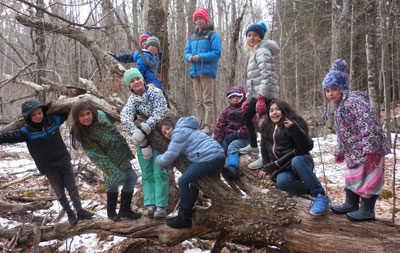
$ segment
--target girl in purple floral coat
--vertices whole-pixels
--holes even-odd
[[[375,220],[375,216],[374,209],[376,201],[382,190],[384,182],[385,155],[390,153],[390,147],[382,127],[378,116],[373,110],[365,93],[360,91],[355,91],[349,92],[349,76],[344,72],[347,66],[344,60],[338,59],[333,63],[333,68],[325,77],[323,83],[324,92],[327,100],[331,102],[336,102],[335,120],[337,133],[337,144],[334,155],[336,163],[340,163],[346,160],[345,182],[346,186],[346,199],[344,204],[331,206],[332,211],[339,214],[345,214],[350,220],[357,221]],[[324,119],[327,119],[325,109]]]

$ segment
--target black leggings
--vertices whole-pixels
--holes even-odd
[[[252,98],[248,105],[243,114],[243,118],[244,124],[245,124],[248,131],[249,138],[249,142],[251,147],[257,147],[257,137],[254,124],[253,121],[253,119],[256,114],[256,106],[257,100],[256,98]]]

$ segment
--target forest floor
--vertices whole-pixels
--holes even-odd
[[[51,209],[34,212],[42,217],[46,214],[52,222],[66,221],[66,215],[57,217],[61,209],[53,191],[49,190],[47,179],[39,174],[28,152],[25,144],[0,145],[0,200],[23,196],[28,197],[54,197]],[[344,174],[345,164],[334,164],[333,152],[336,142],[336,135],[332,134],[324,137],[314,138],[314,148],[312,152],[315,164],[315,172],[328,193],[334,205],[340,203],[345,199],[344,184]],[[133,240],[115,236],[109,236],[100,238],[95,234],[86,234],[62,241],[52,241],[39,244],[42,249],[53,249],[45,252],[108,252],[115,249],[126,240]],[[98,178],[82,170],[79,174],[78,183],[83,206],[93,211],[99,216],[106,217],[106,196],[105,187]],[[208,252],[212,249],[213,241],[193,238],[173,247],[168,247],[164,245],[154,245],[151,252]],[[376,210],[376,219],[381,220],[392,221],[393,197],[381,198],[377,201]],[[385,190],[393,191],[393,177],[395,161],[393,153],[386,156]],[[0,229],[7,229],[20,225],[28,218],[2,216],[0,220]],[[233,244],[229,244],[227,248],[224,248],[223,252],[266,252],[267,249],[256,249]],[[71,151],[75,167],[89,166],[94,169],[82,152]],[[395,223],[400,224],[399,200],[400,196],[400,172],[397,171],[395,185],[397,208],[395,215]],[[139,211],[145,211],[142,207],[142,198],[140,186],[141,178],[139,177],[138,186],[135,190],[134,203]],[[140,176],[140,168],[136,159],[132,161],[134,168]],[[5,188],[1,186],[7,183],[25,178],[25,180],[12,184]],[[396,159],[398,162],[400,155],[400,149],[396,149]],[[33,248],[19,248],[18,251],[25,252]],[[7,241],[0,239],[0,250]],[[175,177],[180,177],[178,172]]]

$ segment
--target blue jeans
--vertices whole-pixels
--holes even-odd
[[[326,194],[320,182],[316,176],[313,171],[313,163],[307,157],[303,156],[295,156],[291,162],[291,171],[285,171],[278,174],[276,180],[279,189],[286,191],[290,193],[299,194],[311,194],[314,198],[319,194]]]
[[[127,180],[124,183],[122,189],[123,192],[132,193],[134,192],[134,187],[136,183],[138,178],[137,174],[134,169],[131,169],[130,174],[129,172]],[[118,192],[118,185],[114,184],[112,185],[107,185],[107,192],[114,193]]]
[[[178,180],[179,191],[180,199],[180,204],[181,208],[186,210],[191,209],[194,205],[197,199],[199,191],[197,187],[195,187],[192,183],[196,180],[203,177],[211,175],[216,175],[223,167],[225,163],[225,159],[221,158],[210,162],[195,162],[190,165]]]
[[[225,154],[226,152],[227,156],[234,155],[238,155],[239,153],[239,149],[247,146],[248,144],[248,140],[246,139],[236,139],[230,143],[228,147],[225,147],[224,145]]]

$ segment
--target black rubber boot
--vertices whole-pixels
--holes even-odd
[[[179,209],[178,216],[175,217],[167,221],[167,225],[172,228],[179,229],[187,228],[192,226],[192,209],[186,209],[188,210],[183,209]]]
[[[113,220],[116,221],[120,220],[120,218],[118,214],[116,213],[116,209],[118,196],[118,192],[107,192],[107,214],[108,218]]]
[[[346,215],[349,220],[354,221],[366,221],[375,220],[375,214],[374,209],[376,201],[378,197],[377,195],[373,195],[370,199],[365,198],[361,198],[361,208],[356,211],[347,213]]]
[[[133,194],[133,192],[130,193],[121,191],[121,201],[119,213],[119,216],[122,217],[130,219],[137,219],[141,217],[142,215],[142,214],[131,210],[131,202]]]
[[[76,225],[78,222],[78,220],[74,211],[70,209],[71,210],[67,210],[66,212],[68,216],[68,220],[71,226],[72,225]]]
[[[358,195],[351,190],[347,188],[346,189],[346,196],[345,203],[344,203],[340,205],[334,205],[330,207],[333,212],[337,214],[345,214],[349,212],[353,212],[359,209],[359,203],[360,199],[359,195]]]
[[[78,212],[77,210],[77,214],[78,220],[88,219],[92,219],[92,218],[94,214],[95,213],[86,210],[82,208],[82,210],[81,208]]]

